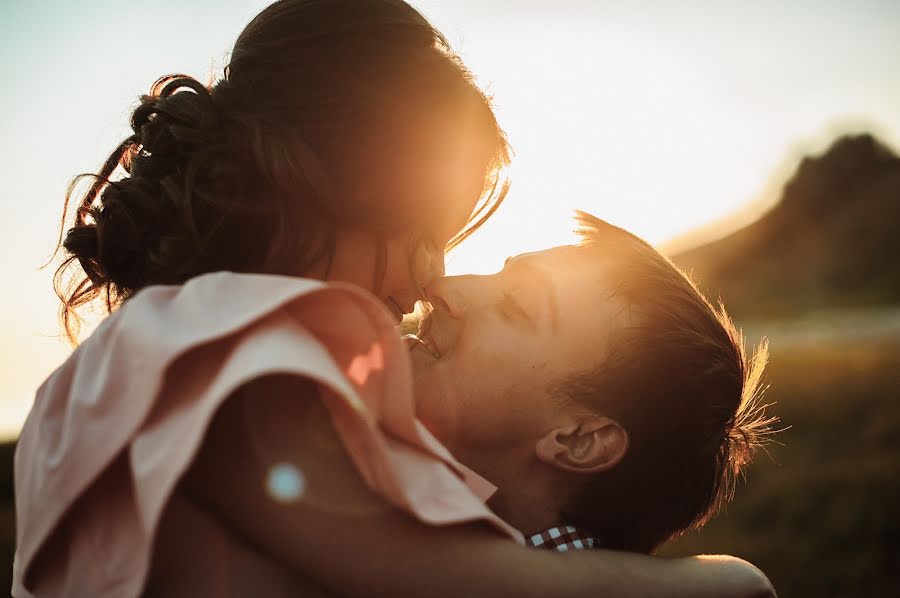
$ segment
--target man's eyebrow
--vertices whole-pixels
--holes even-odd
[[[507,258],[504,265],[504,269],[515,259],[517,269],[525,270],[531,276],[538,280],[538,284],[541,288],[548,304],[551,318],[551,325],[554,333],[558,333],[559,321],[559,316],[558,303],[555,286],[551,274],[545,269],[535,264],[533,260],[520,255]]]

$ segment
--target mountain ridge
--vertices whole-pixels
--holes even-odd
[[[900,157],[871,134],[841,136],[822,154],[803,158],[783,188],[778,202],[758,220],[722,238],[673,255],[673,261],[690,273],[711,296],[720,296],[732,312],[739,317],[788,316],[824,308],[857,307],[900,304]]]

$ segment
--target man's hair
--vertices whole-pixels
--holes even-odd
[[[650,553],[663,542],[702,525],[733,495],[734,481],[755,450],[766,441],[776,418],[768,417],[760,403],[760,381],[767,359],[767,346],[764,340],[750,359],[745,353],[743,339],[721,304],[713,306],[678,267],[638,237],[581,211],[577,215],[582,245],[596,249],[607,279],[616,281],[607,299],[625,311],[625,323],[612,336],[601,364],[591,371],[572,376],[561,384],[562,391],[577,403],[618,421],[628,433],[629,447],[622,461],[610,470],[591,476],[562,511],[566,523],[590,530],[606,548]]]

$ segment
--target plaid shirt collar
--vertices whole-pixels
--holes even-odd
[[[601,547],[600,540],[572,526],[558,526],[527,537],[525,541],[526,545],[531,547],[556,551],[562,551],[597,548]]]

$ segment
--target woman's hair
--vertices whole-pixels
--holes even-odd
[[[423,242],[441,225],[446,232],[453,203],[476,207],[448,246],[452,248],[490,217],[504,197],[508,186],[499,173],[509,160],[509,148],[487,100],[442,36],[421,14],[401,0],[278,0],[255,17],[238,37],[223,77],[208,87],[185,75],[169,75],[156,82],[131,115],[132,134],[119,145],[96,174],[76,176],[67,193],[62,229],[70,201],[80,188],[74,223],[61,242],[67,256],[55,274],[55,289],[62,301],[61,320],[71,342],[76,341],[79,323],[77,309],[102,297],[108,311],[147,285],[181,283],[196,275],[218,270],[299,275],[328,270],[334,250],[336,226],[360,226],[384,235],[392,229],[423,231]],[[460,171],[468,181],[447,187],[447,147],[456,147],[466,160]],[[375,287],[384,274],[384,242],[376,255]],[[481,197],[460,197],[456,189],[480,189]],[[87,190],[77,184],[86,177],[91,181]]]

